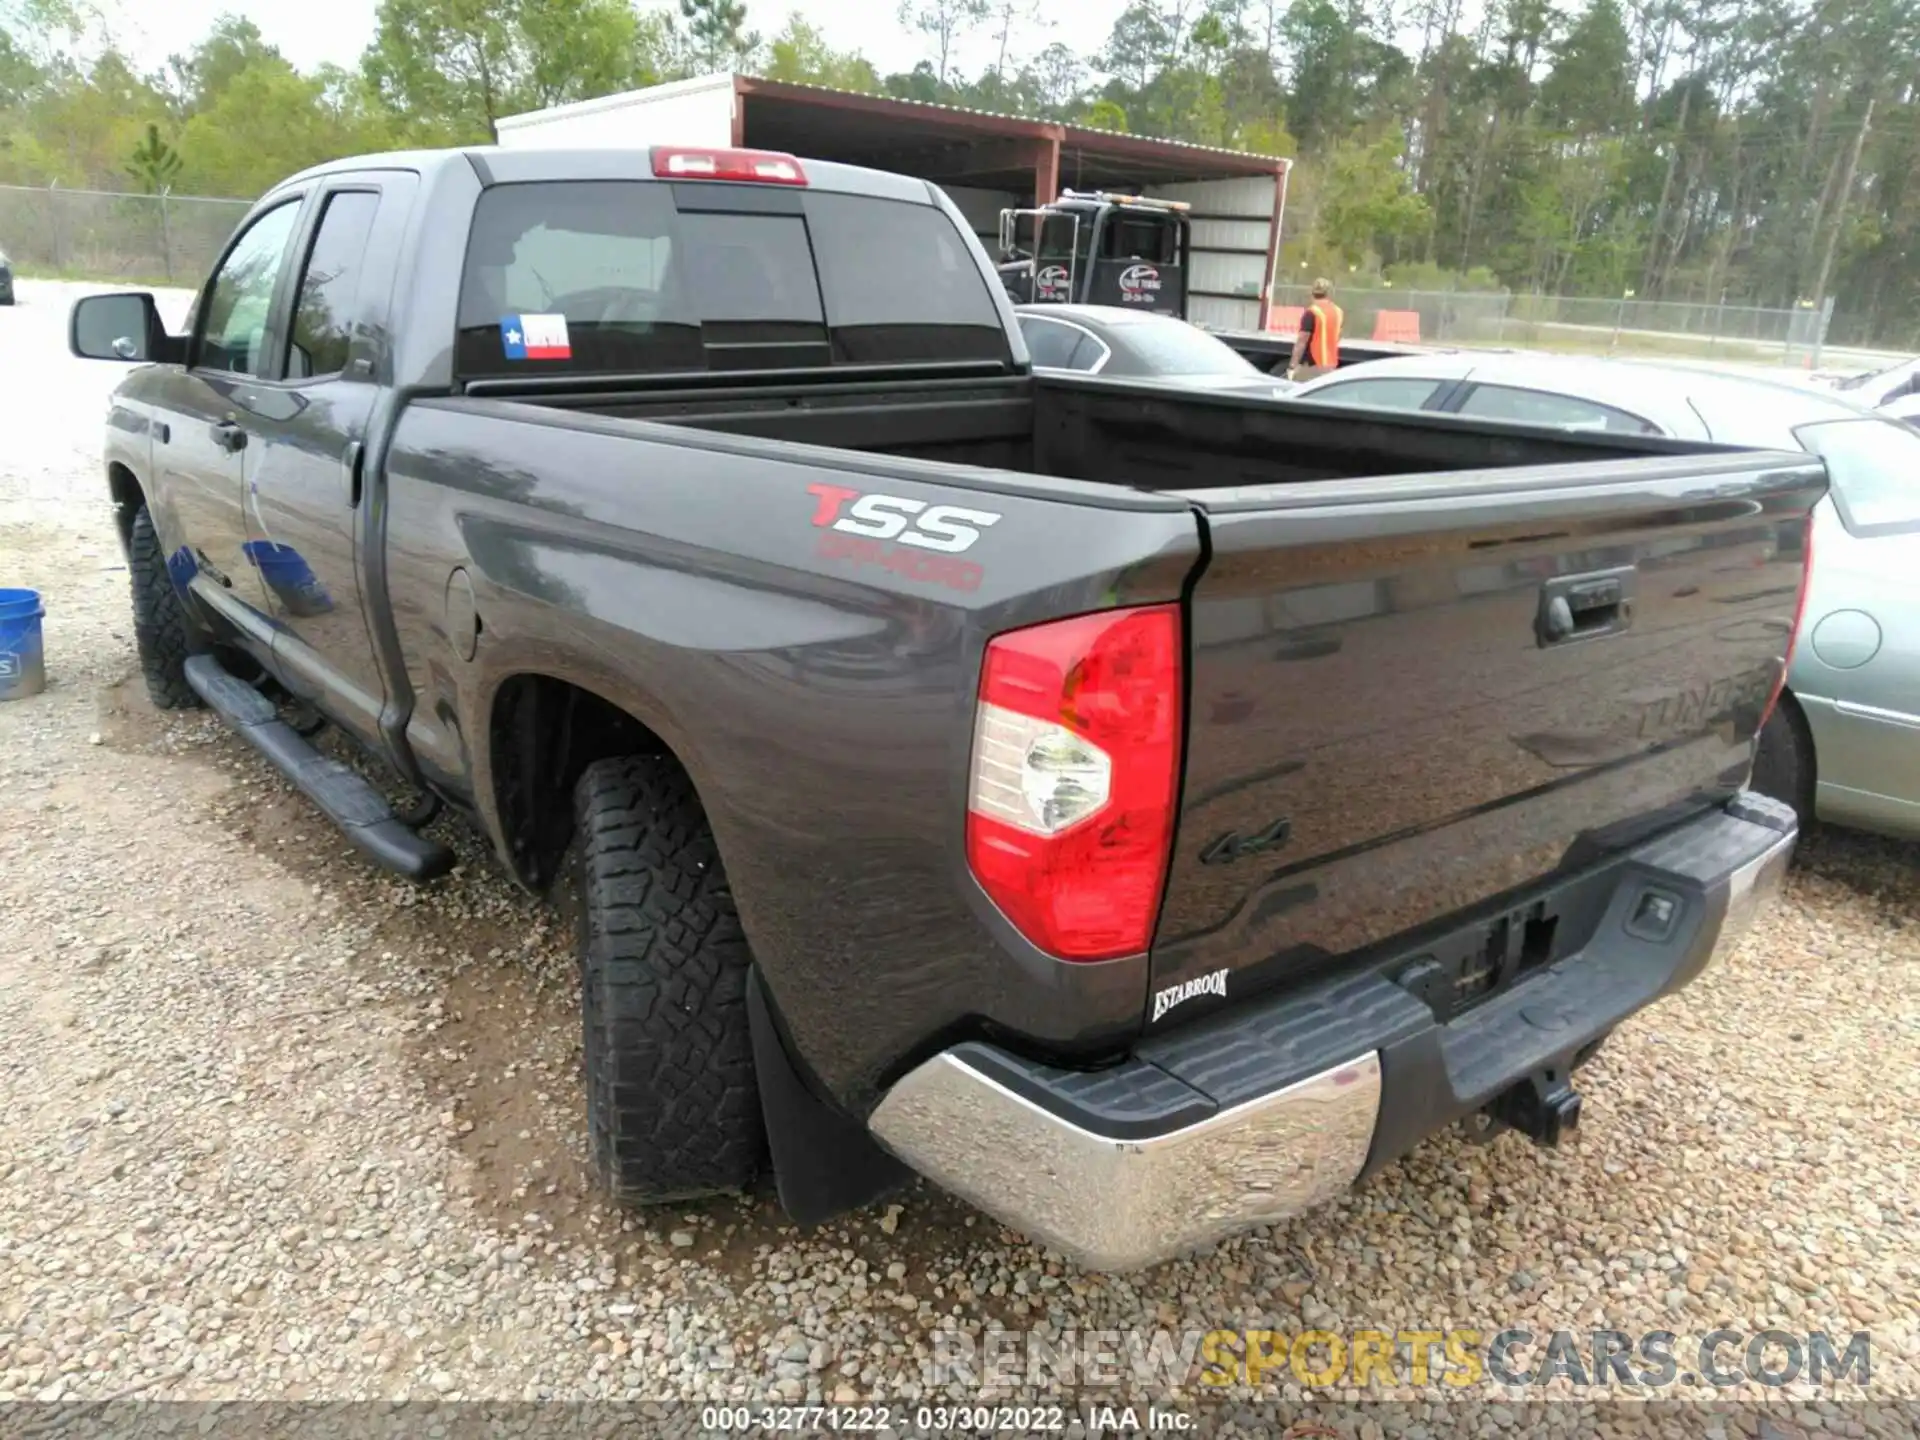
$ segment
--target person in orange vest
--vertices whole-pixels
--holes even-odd
[[[1302,314],[1288,373],[1289,379],[1304,380],[1336,368],[1339,363],[1339,344],[1344,312],[1330,297],[1331,285],[1325,278],[1315,279],[1312,288],[1312,301]]]

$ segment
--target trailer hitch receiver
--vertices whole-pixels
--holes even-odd
[[[1549,1148],[1556,1147],[1578,1126],[1582,1102],[1567,1073],[1559,1070],[1546,1070],[1538,1073],[1503,1093],[1489,1109],[1496,1120],[1526,1135],[1537,1144]]]

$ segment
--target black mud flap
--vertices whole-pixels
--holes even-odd
[[[749,972],[747,998],[756,1076],[779,1198],[786,1213],[797,1225],[812,1226],[877,1200],[911,1179],[913,1171],[879,1146],[862,1124],[819,1099],[791,1060],[758,968]]]

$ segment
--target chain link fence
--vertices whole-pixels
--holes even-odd
[[[47,272],[90,279],[198,286],[252,201],[69,190],[64,188],[0,186],[0,244],[18,270]]]
[[[1701,356],[1728,360],[1818,367],[1832,317],[1832,299],[1822,308],[1779,309],[1645,300],[1563,297],[1495,292],[1401,290],[1335,287],[1350,337],[1446,344],[1647,355]],[[0,244],[19,269],[111,281],[198,285],[252,201],[87,191],[50,187],[0,186]],[[1304,307],[1311,298],[1306,285],[1276,285],[1275,307]],[[1283,315],[1275,328],[1291,330]]]
[[[1834,310],[1830,297],[1822,308],[1783,309],[1646,300],[1546,296],[1505,292],[1433,291],[1335,286],[1335,297],[1345,313],[1345,331],[1350,338],[1566,351],[1580,353],[1690,356],[1818,368]],[[1303,307],[1311,301],[1308,286],[1276,285],[1274,307]]]

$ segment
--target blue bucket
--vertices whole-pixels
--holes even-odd
[[[24,698],[41,693],[45,687],[44,653],[41,621],[45,611],[38,592],[28,589],[0,588],[0,702]]]
[[[251,541],[243,544],[243,550],[254,563],[264,582],[291,616],[312,617],[332,612],[335,603],[301,556],[291,547],[272,542]]]

